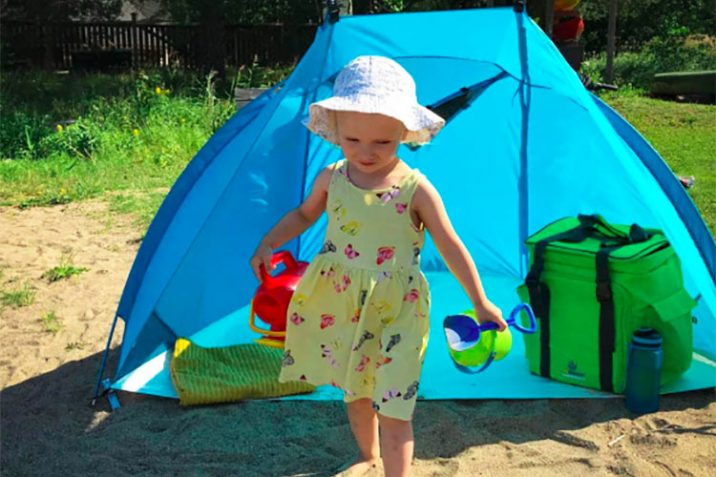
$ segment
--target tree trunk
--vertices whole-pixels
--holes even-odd
[[[352,6],[353,14],[359,15],[362,14],[367,14],[371,13],[372,7],[372,0],[352,0]]]
[[[613,65],[615,53],[617,8],[617,0],[611,0],[609,8],[608,25],[607,52],[605,78],[606,82],[610,84],[613,83],[614,78],[613,69]]]

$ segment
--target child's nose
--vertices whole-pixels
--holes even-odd
[[[372,157],[375,153],[376,151],[376,147],[372,144],[362,144],[361,147],[361,153],[366,156],[368,157]]]

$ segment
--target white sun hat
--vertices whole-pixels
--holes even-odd
[[[337,75],[333,89],[333,97],[311,104],[309,108],[309,117],[303,122],[310,130],[331,143],[338,144],[338,138],[334,111],[348,111],[380,114],[394,118],[402,122],[408,131],[403,142],[416,145],[428,143],[438,133],[445,123],[444,119],[418,103],[415,83],[412,77],[403,67],[393,60],[383,56],[359,56],[347,64]]]

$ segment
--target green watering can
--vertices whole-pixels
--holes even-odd
[[[447,316],[444,321],[444,329],[447,341],[449,353],[455,365],[460,371],[471,374],[476,374],[483,371],[494,361],[502,359],[511,350],[512,338],[509,328],[510,325],[522,333],[531,334],[536,331],[536,318],[529,304],[523,303],[516,306],[512,311],[507,321],[508,328],[501,332],[495,331],[500,328],[496,323],[490,322],[482,324],[478,322],[474,311],[470,310],[462,314]],[[529,326],[525,328],[516,322],[516,318],[523,309],[529,318]]]

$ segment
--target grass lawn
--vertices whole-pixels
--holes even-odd
[[[141,226],[146,227],[169,189],[188,162],[205,142],[235,111],[231,85],[213,91],[205,80],[157,72],[104,77],[64,78],[50,75],[26,77],[11,75],[1,83],[3,121],[0,125],[0,205],[29,206],[50,205],[94,197],[106,197],[114,211],[134,214]],[[641,96],[628,89],[615,93],[606,93],[603,98],[636,127],[664,158],[677,175],[696,176],[696,186],[688,191],[714,234],[716,222],[716,169],[714,159],[716,148],[716,106],[669,102]]]
[[[714,236],[716,229],[716,106],[665,101],[631,94],[610,93],[604,96],[605,100],[634,126],[652,145],[677,175],[686,176],[693,175],[696,179],[695,186],[688,190]]]

